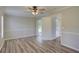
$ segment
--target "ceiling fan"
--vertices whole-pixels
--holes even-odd
[[[29,12],[30,10],[33,15],[42,14],[46,12],[46,8],[42,7],[44,8],[41,7],[34,6],[30,7],[27,7],[27,9]]]

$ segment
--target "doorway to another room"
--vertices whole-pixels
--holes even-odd
[[[36,20],[36,30],[37,40],[40,42],[42,42],[42,20],[40,19],[41,20]]]

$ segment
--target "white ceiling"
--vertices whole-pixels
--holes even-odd
[[[27,17],[34,17],[31,12],[27,11],[27,6],[4,6],[3,9],[4,9],[4,13],[5,15],[14,16]],[[53,11],[64,7],[65,6],[41,6],[38,8],[45,8],[46,10],[46,11],[44,14],[40,14],[36,17],[41,17],[45,16],[50,15],[51,11],[52,13]]]

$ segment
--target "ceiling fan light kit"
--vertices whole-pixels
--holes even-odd
[[[35,15],[39,14],[38,13],[38,10],[36,6],[33,6],[32,14]]]
[[[38,11],[34,12],[33,10],[32,13],[33,15],[37,15],[38,13]]]
[[[31,11],[33,15],[37,15],[44,12],[46,9],[44,8],[40,8],[36,6],[32,6],[32,7],[27,8],[30,10],[31,10]]]

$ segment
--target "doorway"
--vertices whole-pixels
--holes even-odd
[[[37,40],[40,42],[42,42],[42,20],[40,19],[38,20],[36,20],[36,32]]]
[[[59,16],[57,16],[56,19],[56,37],[60,37],[61,35],[61,31],[62,33],[61,28],[61,20]]]

